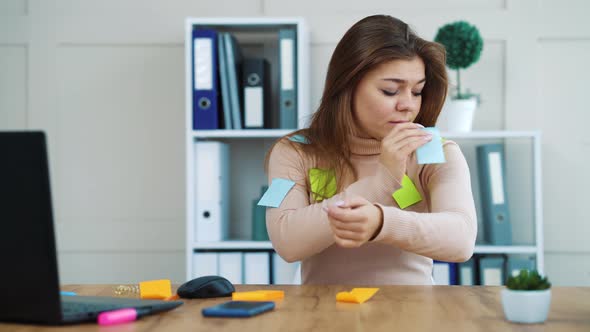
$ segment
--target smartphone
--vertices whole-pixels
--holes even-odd
[[[275,307],[275,303],[271,301],[230,301],[225,303],[201,309],[203,316],[210,317],[249,317],[257,315],[267,311],[273,310]]]

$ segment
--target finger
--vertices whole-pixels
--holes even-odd
[[[335,235],[334,234],[334,239],[336,244],[341,247],[346,248],[358,248],[361,244],[360,242],[352,240],[344,239],[341,238]]]
[[[396,124],[388,134],[384,138],[385,141],[389,138],[394,137],[400,133],[405,131],[408,130],[421,130],[425,127],[420,124],[410,122],[404,123]]]
[[[348,230],[344,230],[336,228],[333,231],[334,235],[342,239],[359,241],[363,239],[363,234],[356,232]]]
[[[330,224],[333,229],[344,230],[356,232],[363,232],[364,230],[364,223],[360,222],[344,222],[337,219],[331,218],[329,218]]]
[[[371,204],[369,201],[364,198],[360,196],[352,196],[354,197],[347,198],[345,201],[345,206],[346,206],[353,209],[366,205]]]
[[[399,143],[399,145],[395,147],[398,150],[405,155],[408,155],[413,152],[418,148],[424,145],[432,140],[432,136],[428,137],[417,137],[409,138]]]
[[[397,135],[393,136],[390,140],[385,143],[395,145],[404,140],[408,138],[415,137],[421,137],[430,136],[432,135],[428,132],[424,130],[420,129],[409,129],[402,132],[401,132]]]
[[[329,207],[327,213],[329,217],[336,219],[342,222],[350,222],[361,221],[364,219],[364,215],[357,209],[344,208],[334,207]]]

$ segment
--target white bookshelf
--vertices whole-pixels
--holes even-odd
[[[232,32],[241,46],[245,45],[254,49],[252,45],[260,42],[257,38],[262,38],[266,44],[281,27],[294,27],[296,32],[297,118],[297,128],[305,127],[310,116],[309,87],[309,33],[305,19],[297,17],[290,18],[254,17],[243,18],[221,17],[219,18],[187,18],[185,22],[185,85],[186,89],[185,110],[186,204],[186,276],[188,281],[193,278],[193,256],[196,251],[272,251],[272,244],[267,241],[248,241],[251,222],[249,216],[250,208],[249,203],[258,195],[260,185],[267,182],[263,168],[264,154],[275,139],[295,130],[270,129],[218,130],[193,130],[192,123],[193,111],[192,88],[192,31],[194,26],[207,27]],[[194,143],[206,140],[222,141],[230,145],[230,160],[233,165],[240,165],[249,172],[246,176],[236,177],[237,170],[233,168],[230,183],[233,191],[244,193],[244,195],[230,200],[230,236],[233,240],[218,242],[196,242],[194,224],[196,207],[195,198],[195,166]],[[272,47],[263,46],[263,52],[268,52]],[[270,107],[272,112],[277,112],[278,105]],[[268,58],[271,63],[271,76],[274,64]],[[257,54],[266,58],[267,53]],[[271,82],[278,83],[274,77]]]
[[[304,20],[300,18],[190,18],[186,20],[186,131],[185,135],[186,149],[186,277],[191,280],[193,269],[193,254],[197,251],[272,251],[272,244],[267,241],[249,241],[248,227],[251,227],[250,216],[242,211],[250,211],[250,202],[256,197],[252,192],[257,192],[260,184],[267,181],[262,167],[265,153],[276,139],[293,131],[291,130],[272,129],[222,130],[192,130],[192,85],[190,72],[192,57],[190,45],[192,41],[191,31],[194,25],[229,27],[236,26],[240,27],[274,25],[289,25],[297,27],[297,50],[298,128],[305,128],[311,113],[309,98],[309,33]],[[477,171],[474,145],[490,142],[505,142],[507,165],[508,190],[514,245],[497,246],[481,244],[482,230],[481,216],[478,212],[479,232],[474,254],[534,255],[538,270],[543,274],[544,266],[541,179],[541,133],[534,131],[475,131],[471,132],[441,132],[442,137],[456,141],[463,151],[471,170],[472,184],[476,205],[479,212]],[[194,142],[209,140],[223,141],[230,144],[232,167],[241,167],[247,170],[247,177],[239,170],[241,176],[237,181],[232,173],[231,190],[244,194],[232,200],[230,211],[230,240],[218,242],[196,242],[194,238],[195,196],[195,177]],[[258,185],[255,191],[250,190]]]

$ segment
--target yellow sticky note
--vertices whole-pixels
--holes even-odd
[[[340,302],[363,303],[370,299],[380,288],[355,288],[348,292],[341,292],[337,293],[336,300]]]
[[[140,299],[164,299],[168,298],[172,296],[171,285],[171,281],[167,279],[160,280],[144,281],[139,283],[140,295]]]
[[[335,195],[337,191],[335,171],[332,169],[327,170],[323,169],[315,168],[309,169],[309,176],[311,187],[312,196],[315,201],[321,201],[329,198]]]
[[[393,197],[401,209],[405,209],[407,207],[419,202],[423,199],[414,184],[408,176],[404,175],[402,182],[402,188],[399,189],[392,194]]]
[[[258,290],[256,291],[240,292],[236,292],[232,293],[232,301],[270,301],[282,299],[284,298],[284,291],[280,290]]]

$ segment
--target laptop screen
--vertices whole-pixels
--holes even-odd
[[[0,132],[0,262],[2,269],[0,276],[0,293],[3,297],[0,301],[0,320],[58,321],[61,317],[58,274],[52,212],[49,175],[45,136],[42,132],[26,131],[28,132]]]

